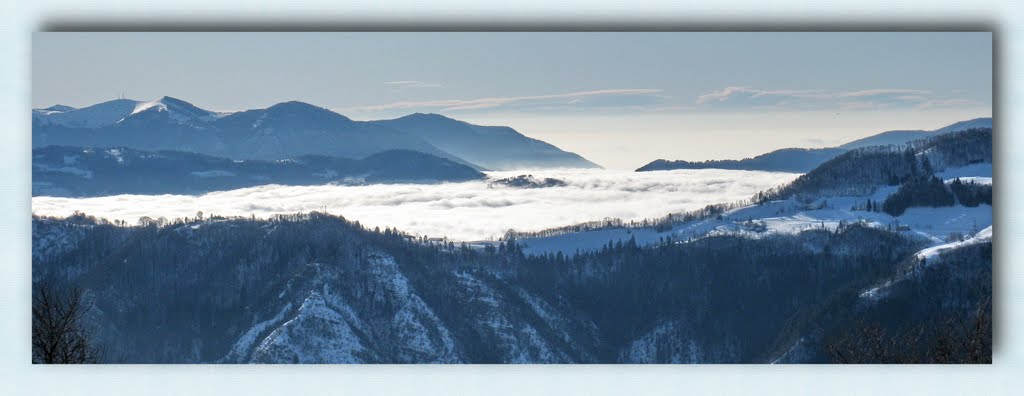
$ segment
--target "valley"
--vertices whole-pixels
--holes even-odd
[[[55,107],[33,111],[33,283],[72,285],[84,289],[92,307],[88,317],[102,348],[125,363],[814,363],[834,361],[850,330],[867,320],[898,332],[955,319],[970,322],[991,293],[993,173],[991,120],[970,120],[933,131],[888,131],[835,148],[782,150],[751,159],[701,162],[657,161],[633,172],[610,170],[506,127],[482,127],[438,115],[416,114],[386,121],[358,121],[300,101],[233,113],[211,112],[167,97],[151,102],[119,100],[81,109]]]

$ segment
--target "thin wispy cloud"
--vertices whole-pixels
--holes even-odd
[[[708,107],[718,106],[734,108],[769,109],[780,111],[787,109],[836,109],[836,111],[874,111],[889,108],[920,109],[977,106],[985,104],[975,100],[940,95],[930,90],[897,88],[878,88],[854,90],[802,89],[762,89],[749,87],[731,86],[698,95],[695,101],[697,106]]]
[[[765,109],[826,109],[849,110],[874,110],[900,108],[905,109],[921,109],[970,106],[978,106],[983,105],[975,101],[959,98],[943,97],[929,90],[894,88],[880,88],[857,90],[829,90],[821,89],[787,90],[783,89],[773,90],[739,86],[731,86],[699,95],[694,102],[699,106],[709,107],[714,106],[738,108]]]
[[[952,98],[954,99],[942,99],[928,100],[924,101],[915,107],[918,109],[941,108],[949,107],[966,106],[978,105],[979,103],[969,100]]]
[[[435,88],[443,86],[440,83],[431,81],[407,80],[400,80],[398,81],[388,81],[383,84],[388,85],[405,88]]]
[[[554,104],[569,106],[585,105],[588,101],[597,98],[620,97],[643,97],[649,99],[658,99],[662,90],[658,89],[642,88],[644,89],[608,89],[583,91],[555,94],[519,96],[502,96],[465,99],[448,99],[413,101],[401,101],[377,105],[355,107],[350,110],[359,111],[381,111],[415,109],[419,110],[424,109],[448,111],[490,109],[511,106],[522,106],[527,105],[550,106]]]
[[[896,95],[895,97],[900,99],[913,98],[918,98],[925,95],[930,95],[932,91],[925,90],[903,89],[866,89],[868,90],[848,91],[840,91],[833,94],[837,98],[853,98]]]
[[[895,89],[891,88],[856,90],[852,91],[826,90],[769,90],[735,86],[725,88],[700,95],[696,100],[696,104],[705,104],[748,99],[769,98],[781,101],[787,100],[791,102],[795,99],[821,101],[830,101],[846,99],[871,98],[887,98],[911,102],[924,101],[931,95],[931,91],[910,89]]]

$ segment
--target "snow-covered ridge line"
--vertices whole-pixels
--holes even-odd
[[[47,111],[33,110],[33,121],[42,123],[44,125],[57,125],[75,128],[99,128],[117,123],[132,113],[141,102],[127,99],[118,99],[82,108],[63,111]]]
[[[182,100],[166,96],[152,101],[143,101],[128,99],[118,99],[79,108],[58,105],[43,109],[32,109],[32,115],[34,120],[46,125],[58,125],[66,127],[96,129],[120,123],[131,117],[150,111],[165,112],[174,122],[184,124],[196,122],[210,122],[222,117],[232,114],[232,112],[219,112],[202,109]]]
[[[944,244],[927,248],[920,251],[914,255],[920,260],[924,260],[929,265],[934,263],[935,259],[944,252],[971,245],[980,243],[991,242],[992,238],[992,226],[990,225],[971,237],[962,241],[957,241]]]
[[[667,230],[660,232],[653,228],[617,228],[573,233],[550,237],[520,239],[516,241],[525,246],[523,251],[528,254],[543,254],[560,252],[572,255],[576,250],[585,251],[599,249],[610,241],[624,241],[632,239],[640,246],[649,245],[668,239],[679,241],[699,238],[710,235],[742,235],[754,238],[775,234],[794,234],[804,231],[819,229],[834,231],[842,224],[858,223],[873,227],[915,234],[928,240],[933,244],[941,244],[954,234],[970,234],[971,230],[992,225],[992,208],[987,205],[972,207],[957,206],[934,208],[910,208],[902,216],[894,217],[882,212],[849,209],[853,206],[866,201],[865,197],[832,197],[817,202],[821,206],[815,209],[803,209],[806,205],[792,200],[776,201],[760,205],[751,205],[735,209],[716,217],[678,224]]]
[[[956,180],[960,180],[961,183],[969,184],[971,183],[981,185],[992,185],[992,177],[956,177],[958,178],[946,179],[945,178],[944,183],[948,184],[952,183]]]
[[[179,99],[166,96],[160,99],[148,102],[139,102],[128,116],[117,122],[122,122],[128,117],[148,111],[152,110],[160,112],[166,112],[175,122],[182,123],[188,123],[196,121],[203,122],[209,122],[230,114],[230,113],[215,112],[202,109]]]
[[[929,247],[919,251],[914,255],[915,259],[926,267],[936,265],[941,262],[941,254],[954,250],[977,244],[991,242],[992,238],[992,227],[991,225],[968,238],[961,241],[956,241]],[[884,284],[869,289],[863,292],[859,295],[861,298],[877,300],[885,296],[888,289],[894,284],[912,276],[916,272],[911,272],[885,282]]]

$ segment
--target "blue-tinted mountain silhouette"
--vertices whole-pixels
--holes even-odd
[[[705,169],[712,168],[719,169],[771,171],[805,173],[833,158],[854,149],[873,146],[896,145],[903,145],[915,140],[957,131],[979,128],[992,128],[992,118],[979,118],[960,122],[932,131],[916,130],[888,131],[850,142],[837,147],[812,149],[798,148],[787,148],[774,151],[754,157],[740,160],[727,160],[691,161],[680,160],[674,161],[659,159],[640,167],[637,171],[671,170],[676,169]]]
[[[482,169],[573,167],[594,167],[598,166],[575,154],[563,151],[547,143],[527,137],[508,127],[482,127],[435,115],[415,115],[387,121],[355,121],[333,111],[306,103],[294,101],[276,104],[267,108],[228,113],[219,113],[202,109],[179,99],[165,97],[152,102],[118,99],[78,109],[62,106],[33,110],[33,148],[51,145],[87,147],[123,147],[141,150],[169,150],[191,152],[234,159],[278,160],[310,155],[352,158],[362,158],[380,152],[399,149],[418,151]]]
[[[470,162],[490,169],[503,170],[530,168],[599,168],[599,166],[574,153],[564,151],[548,143],[525,136],[512,128],[503,126],[482,126],[452,119],[441,115],[418,113],[396,119],[374,122],[418,137],[445,151],[453,154]]]
[[[146,151],[124,148],[95,149],[91,148],[49,146],[33,150],[33,195],[66,196],[94,196],[124,194],[195,194],[271,184],[294,185],[316,185],[332,183],[352,184],[402,182],[452,182],[483,179],[485,175],[468,166],[449,160],[412,150],[390,150],[356,160],[344,158],[308,155],[286,160],[236,160],[178,151]]]

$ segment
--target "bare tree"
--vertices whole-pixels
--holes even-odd
[[[912,327],[899,334],[889,335],[881,325],[868,326],[863,324],[826,345],[826,349],[835,363],[897,363],[901,364],[914,363],[936,363],[940,364],[961,363],[984,364],[992,362],[991,303],[988,298],[979,303],[972,318],[957,317],[951,318],[933,328],[922,326]]]
[[[49,282],[43,282],[34,286],[32,308],[32,362],[38,364],[67,364],[100,363],[102,359],[101,351],[94,345],[93,334],[86,328],[85,317],[92,307],[92,302],[84,300],[82,291],[77,288],[60,288]]]
[[[969,322],[953,319],[946,321],[941,327],[933,348],[932,363],[992,363],[992,348],[991,303],[990,299],[984,299],[978,306],[974,315],[974,320]]]
[[[890,335],[880,324],[868,325],[861,323],[858,327],[846,333],[826,346],[827,352],[831,355],[834,362],[848,364],[863,364],[867,363],[876,364],[897,364],[920,363],[925,362],[920,350],[916,347],[921,338],[923,329],[919,328],[906,331],[898,335]]]

